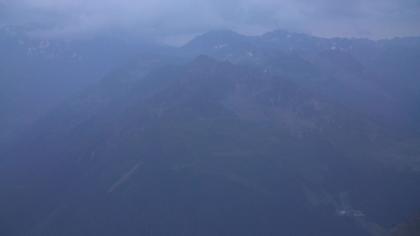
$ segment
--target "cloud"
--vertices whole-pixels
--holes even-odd
[[[420,35],[420,2],[416,0],[0,0],[0,24],[31,25],[31,34],[43,37],[78,37],[113,31],[128,32],[149,37],[164,38],[173,38],[191,35],[214,29],[228,28],[247,33],[258,33],[276,28],[282,28],[325,36],[384,37],[412,35]]]

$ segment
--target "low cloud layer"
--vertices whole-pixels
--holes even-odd
[[[325,36],[365,37],[378,38],[413,35],[420,35],[420,1],[416,0],[0,0],[0,25],[12,25],[29,26],[31,35],[43,37],[83,37],[108,32],[115,32],[134,33],[138,35],[176,41],[181,38],[215,29],[231,29],[245,33],[256,34],[273,29],[279,28]]]

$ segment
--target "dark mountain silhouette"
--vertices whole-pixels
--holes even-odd
[[[396,227],[420,211],[419,120],[418,100],[419,39],[399,39],[384,41],[373,41],[358,39],[325,39],[279,31],[256,37],[243,36],[229,31],[215,31],[199,37],[180,49],[168,49],[155,53],[144,53],[127,66],[115,71],[77,97],[63,103],[29,129],[3,156],[0,163],[0,210],[0,232],[6,235],[280,235],[385,235],[393,233]]]

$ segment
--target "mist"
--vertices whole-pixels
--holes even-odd
[[[316,236],[420,236],[420,0],[70,0],[0,0],[0,236]]]
[[[275,29],[284,29],[296,32],[308,33],[319,36],[334,37],[365,37],[375,39],[402,36],[414,36],[420,34],[420,2],[413,0],[357,0],[353,1],[343,0],[211,0],[142,0],[138,1],[132,0],[3,0],[0,4],[0,25],[11,25],[27,27],[27,33],[35,37],[54,38],[81,38],[114,32],[136,35],[140,37],[160,40],[171,43],[184,42],[196,35],[210,30],[221,29],[228,29],[247,34],[258,34]]]

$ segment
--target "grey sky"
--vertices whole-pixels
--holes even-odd
[[[420,0],[0,0],[0,25],[10,24],[19,25],[32,25],[31,34],[44,37],[81,37],[111,31],[130,32],[149,37],[155,37],[166,40],[178,40],[191,35],[214,29],[231,29],[245,33],[255,34],[277,28],[310,33],[322,36],[348,36],[377,38],[413,35],[420,35]]]

